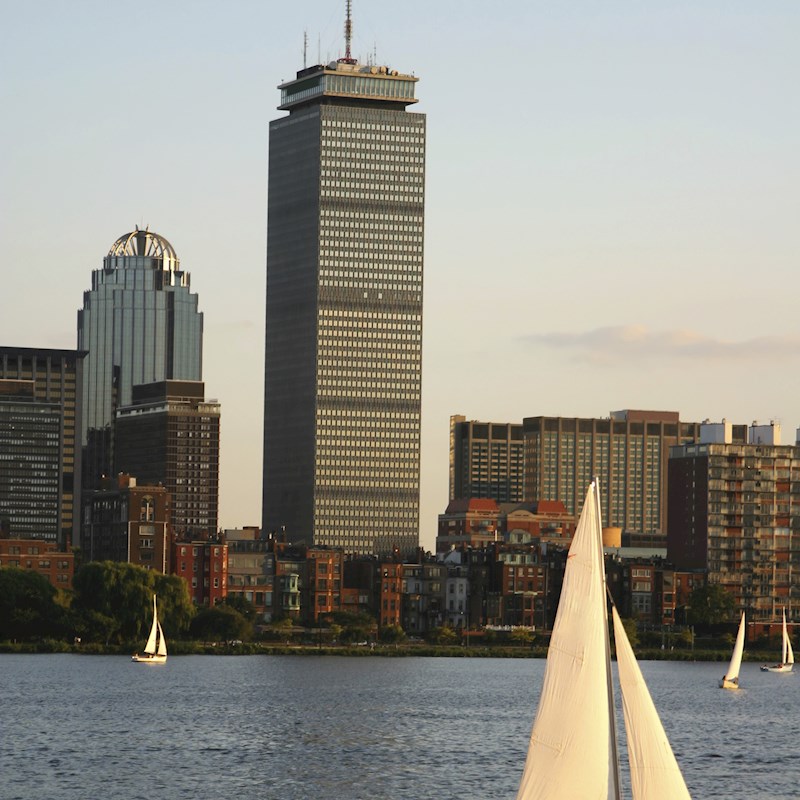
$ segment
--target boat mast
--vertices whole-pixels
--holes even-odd
[[[609,716],[609,735],[611,752],[614,794],[614,800],[621,800],[621,785],[619,767],[619,759],[616,728],[615,710],[611,662],[610,634],[608,620],[608,605],[605,601],[606,595],[610,595],[607,584],[606,577],[602,535],[602,522],[599,489],[599,480],[595,476],[594,483],[596,512],[598,517],[597,522],[597,529],[600,534],[598,538],[597,546],[599,550],[599,562],[601,566],[603,585],[603,613],[605,632],[604,639],[605,645],[607,689]]]

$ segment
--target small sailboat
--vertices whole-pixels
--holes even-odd
[[[599,492],[597,481],[591,483],[568,555],[559,605],[549,647],[542,691],[516,800],[561,800],[568,798],[607,800],[610,782],[616,799],[621,795],[612,680]],[[691,800],[688,791],[616,609],[612,607],[618,667],[628,745],[633,800]]]
[[[153,620],[149,636],[145,646],[143,654],[136,653],[132,657],[132,661],[143,663],[164,663],[167,659],[167,652],[166,641],[158,618],[157,611],[156,597],[154,594],[153,601]]]
[[[785,610],[784,607],[782,615],[782,644],[781,663],[772,666],[766,665],[761,666],[761,671],[783,673],[792,672],[794,662],[794,658],[792,646],[790,638],[788,634]]]
[[[745,613],[742,612],[741,619],[730,663],[727,671],[720,681],[720,688],[735,690],[739,688],[739,673],[743,654],[745,633]]]

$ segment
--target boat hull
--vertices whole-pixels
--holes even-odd
[[[767,672],[782,673],[787,673],[792,672],[793,664],[786,664],[784,665],[780,665],[770,666],[764,665],[760,667],[761,671]]]
[[[739,689],[738,680],[729,680],[724,678],[720,680],[719,685],[721,689],[737,690]]]
[[[153,655],[146,654],[142,655],[135,654],[131,658],[132,662],[143,663],[165,663],[167,659],[166,655],[162,656],[157,654]]]

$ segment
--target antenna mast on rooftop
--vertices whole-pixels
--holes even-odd
[[[345,30],[345,56],[339,61],[350,64],[356,63],[356,61],[352,56],[351,51],[352,29],[352,0],[346,0],[346,16],[344,32]]]
[[[305,69],[307,66],[307,60],[308,38],[308,34],[307,30],[304,31],[303,52],[303,68]]]

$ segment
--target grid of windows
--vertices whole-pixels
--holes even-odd
[[[286,87],[293,107],[324,91],[326,103],[304,105],[271,125],[265,408],[264,528],[271,529],[288,524],[293,539],[310,538],[317,544],[343,546],[353,552],[390,553],[395,546],[410,552],[418,543],[424,217],[425,116],[405,113],[403,102],[391,107],[371,99],[372,78],[349,76],[348,88],[365,97],[346,104],[332,99],[339,76],[326,74]]]

